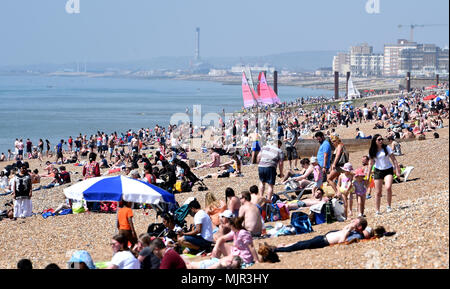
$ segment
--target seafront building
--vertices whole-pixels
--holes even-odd
[[[405,76],[407,72],[411,72],[412,75],[420,75],[429,76],[437,74],[444,75],[448,75],[449,65],[449,56],[448,49],[443,50],[433,44],[422,44],[413,49],[405,49],[400,52],[399,59],[399,69],[398,74],[401,76]]]
[[[444,76],[449,76],[449,48],[442,49],[433,44],[420,44],[403,39],[399,39],[396,44],[388,44],[384,45],[384,54],[378,54],[373,52],[373,47],[366,43],[356,46],[351,47],[349,53],[338,53],[333,60],[333,71],[337,71],[344,76],[347,72],[351,72],[351,75],[359,77],[404,77],[409,72],[414,76],[425,76],[429,77],[438,74]]]
[[[333,59],[333,63],[332,65],[333,71],[336,71],[340,73],[338,74],[345,75],[349,70],[350,72],[350,54],[348,53],[339,52]]]
[[[369,44],[365,43],[359,46],[352,46],[350,56],[350,70],[352,75],[362,77],[370,77],[374,76],[377,77],[382,76],[383,72],[383,62],[384,58],[382,54],[373,53],[373,47],[368,45]]]
[[[408,50],[417,49],[417,42],[410,42],[404,39],[400,39],[396,44],[386,44],[384,47],[384,60],[383,75],[386,77],[393,77],[400,76],[400,55],[403,50]]]
[[[366,42],[358,46],[354,46],[350,47],[350,53],[339,53],[334,57],[333,62],[333,71],[338,71],[340,75],[344,75],[350,71],[353,76],[364,77],[375,77],[382,76],[383,72],[383,55],[379,54],[373,53],[373,47],[368,45]]]

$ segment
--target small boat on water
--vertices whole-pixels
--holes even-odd
[[[280,104],[281,102],[279,98],[272,88],[268,84],[264,73],[260,71],[258,78],[257,91],[254,90],[253,85],[250,85],[245,72],[243,72],[242,77],[242,91],[243,95],[244,107],[252,107],[256,105],[267,105]],[[251,80],[251,73],[250,71],[250,82]]]

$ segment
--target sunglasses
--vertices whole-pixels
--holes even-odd
[[[383,141],[384,139],[383,138],[379,138],[379,139],[376,140],[378,141]]]

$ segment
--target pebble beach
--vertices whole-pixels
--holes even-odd
[[[391,269],[449,269],[449,263],[449,127],[449,121],[445,119],[443,129],[437,130],[441,138],[435,139],[432,133],[427,133],[425,140],[416,140],[402,143],[403,155],[396,158],[400,164],[415,167],[407,182],[393,185],[393,211],[385,214],[386,200],[382,199],[382,216],[375,216],[375,197],[366,201],[366,214],[369,225],[373,228],[381,224],[387,231],[396,232],[395,236],[348,245],[337,245],[321,249],[279,254],[281,262],[273,264],[261,263],[254,265],[250,269],[358,269],[370,268]],[[109,244],[111,237],[117,233],[115,214],[88,213],[43,218],[40,214],[24,219],[14,221],[7,219],[0,221],[0,269],[13,269],[21,258],[31,259],[34,268],[41,269],[50,263],[55,263],[64,269],[74,250],[87,250],[95,262],[103,262],[111,260],[113,253]],[[217,199],[225,199],[225,188],[231,187],[238,193],[258,183],[257,165],[242,166],[244,176],[239,178],[204,179],[209,191],[199,191],[195,185],[193,192],[176,194],[176,200],[181,204],[189,197],[196,197],[203,206],[206,192],[213,192]],[[63,190],[68,184],[50,189],[35,191],[32,198],[34,214],[50,208],[55,208],[65,200]],[[349,221],[341,223],[323,224],[313,227],[314,233],[254,240],[256,248],[265,241],[271,245],[285,244],[308,239],[332,230],[343,228]],[[367,136],[386,131],[373,130],[373,122],[363,123],[347,127],[337,126],[336,131],[342,139],[353,139],[355,135],[355,128],[359,127]],[[154,211],[134,210],[134,223],[137,234],[146,232],[148,225],[156,221]],[[368,154],[368,147],[359,151],[350,153],[350,162],[356,167],[360,167],[362,156]],[[67,164],[67,169],[72,172],[72,184],[82,177],[81,172],[82,168]],[[201,176],[217,172],[217,169],[201,169],[194,174]],[[43,165],[37,160],[30,160],[30,169],[38,168],[42,173]],[[0,209],[5,209],[4,204],[13,198],[9,196],[0,196]],[[188,154],[195,159],[206,160],[206,155],[198,152]],[[275,192],[283,191],[283,186],[275,186]],[[44,185],[52,180],[43,178],[40,183]],[[312,157],[304,155],[299,151],[300,157]],[[221,162],[229,160],[225,155]],[[357,215],[355,204],[353,216]],[[187,217],[188,224],[193,221]],[[309,209],[303,209],[307,214]],[[4,167],[7,163],[0,163]]]

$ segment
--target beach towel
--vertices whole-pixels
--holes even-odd
[[[102,262],[97,262],[95,263],[95,267],[98,269],[106,269],[109,265],[109,261],[106,261]]]
[[[65,209],[61,211],[58,215],[62,216],[60,215],[65,215],[72,214],[72,209]]]

